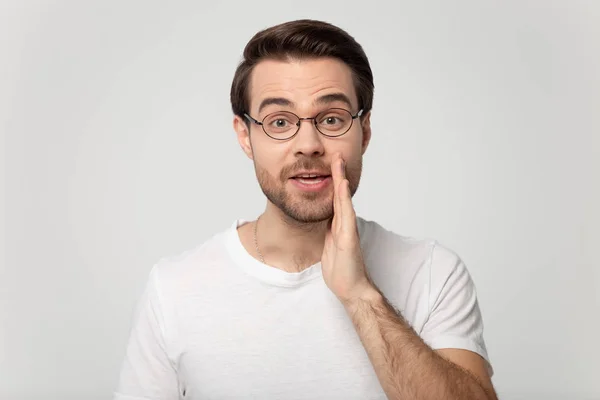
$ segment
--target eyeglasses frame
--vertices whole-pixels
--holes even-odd
[[[334,108],[329,108],[320,112],[313,117],[301,117],[294,113],[290,111],[283,111],[284,112],[291,114],[298,118],[298,122],[296,124],[297,128],[295,133],[289,137],[283,138],[276,138],[270,135],[267,132],[264,125],[264,122],[270,115],[278,113],[282,111],[273,112],[268,114],[260,121],[259,121],[248,114],[249,113],[244,112],[244,116],[257,125],[260,125],[267,136],[274,140],[282,141],[289,140],[296,136],[299,131],[303,120],[312,120],[315,127],[319,133],[327,137],[331,137],[332,138],[341,136],[348,132],[352,128],[354,120],[362,116],[364,109],[360,109],[354,116],[349,110],[343,108],[339,108],[333,107]],[[329,135],[324,133],[318,128],[317,121],[317,117],[322,114],[331,110],[341,110],[347,112],[351,117],[351,122],[347,130],[339,134],[333,135]]]

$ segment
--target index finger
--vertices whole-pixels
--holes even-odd
[[[339,200],[341,196],[341,192],[343,183],[346,177],[345,174],[345,168],[344,161],[342,157],[341,153],[337,153],[332,162],[332,176],[334,188],[334,192],[335,200]],[[341,206],[341,202],[337,205]]]
[[[337,153],[333,158],[331,167],[332,169],[332,176],[334,184],[337,190],[339,185],[345,178],[345,172],[344,161],[342,157],[341,153]]]
[[[337,215],[336,221],[339,221],[341,219],[342,209],[342,205],[341,201],[340,196],[341,185],[344,179],[342,169],[343,160],[340,153],[336,153],[333,158],[331,164],[333,187],[333,200],[334,214]]]

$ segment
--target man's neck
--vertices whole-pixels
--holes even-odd
[[[271,203],[268,203],[265,211],[259,218],[257,229],[257,236],[258,244],[267,264],[286,264],[286,269],[301,270],[319,261],[323,250],[325,235],[328,228],[328,221],[313,223],[302,223],[292,219]]]

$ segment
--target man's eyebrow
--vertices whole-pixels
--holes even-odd
[[[337,93],[333,93],[321,96],[314,100],[312,104],[319,105],[325,105],[334,102],[342,102],[346,104],[351,110],[352,104],[348,96],[343,93],[339,92]],[[295,107],[295,103],[288,99],[281,97],[269,97],[262,100],[259,106],[258,112],[259,114],[268,106],[272,105],[276,105],[293,108]]]
[[[352,104],[348,96],[343,93],[339,92],[340,93],[333,93],[322,96],[318,98],[314,101],[314,104],[328,104],[334,102],[342,102],[346,104],[351,110],[352,108]]]
[[[259,115],[261,111],[266,107],[270,105],[278,105],[288,107],[294,107],[294,103],[291,101],[285,98],[279,97],[270,97],[262,100],[259,107],[258,111]]]

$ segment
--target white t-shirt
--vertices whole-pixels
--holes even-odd
[[[114,400],[230,399],[386,399],[385,395],[353,325],[341,303],[324,283],[320,262],[298,273],[290,273],[265,265],[251,256],[242,245],[236,228],[248,221],[238,220],[230,227],[199,246],[176,257],[162,260],[152,268],[145,291],[138,304]],[[475,287],[464,264],[457,255],[432,240],[417,240],[398,235],[373,222],[358,217],[357,222],[367,268],[375,284],[427,344],[434,348],[460,348],[479,353],[490,365],[483,336],[483,324],[477,300]]]

